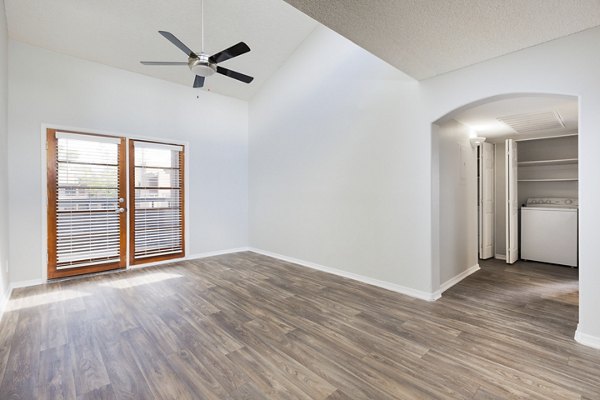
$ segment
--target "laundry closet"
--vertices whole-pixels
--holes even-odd
[[[437,150],[432,161],[433,180],[432,191],[434,218],[434,259],[439,265],[439,282],[451,282],[455,277],[485,266],[502,265],[503,260],[511,265],[519,260],[525,260],[519,267],[544,270],[549,265],[576,267],[578,263],[578,150],[579,108],[578,99],[572,96],[554,95],[519,94],[502,96],[463,108],[445,116],[432,125],[432,145]],[[486,263],[479,261],[497,259]]]
[[[479,215],[479,247],[480,258],[492,258],[488,248],[493,237],[494,257],[512,263],[520,259],[576,267],[578,263],[578,139],[577,133],[519,139],[497,139],[492,143],[483,143],[478,147]],[[490,208],[494,209],[491,223]],[[488,201],[493,190],[493,201]],[[493,174],[494,184],[489,182]]]

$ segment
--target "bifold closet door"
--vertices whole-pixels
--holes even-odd
[[[125,138],[78,133],[47,129],[48,206],[47,210],[48,226],[48,278],[57,278],[126,267],[126,198]]]
[[[480,150],[480,259],[488,259],[494,257],[494,164],[494,145],[490,143],[482,143]]]
[[[184,257],[185,253],[184,226],[184,146],[138,140],[130,140],[129,149],[130,175],[130,264],[132,265]]]
[[[505,140],[506,152],[506,213],[506,263],[513,264],[518,260],[519,254],[519,239],[518,216],[519,211],[518,194],[518,154],[516,141],[512,139]]]

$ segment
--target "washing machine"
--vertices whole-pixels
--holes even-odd
[[[576,267],[578,263],[578,200],[573,198],[530,198],[521,209],[521,259]]]

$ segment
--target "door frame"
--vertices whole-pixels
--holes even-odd
[[[41,198],[41,247],[39,268],[41,272],[41,279],[36,279],[24,282],[20,284],[34,285],[48,282],[48,267],[47,263],[48,255],[48,220],[47,161],[46,138],[48,128],[49,129],[96,135],[113,136],[124,137],[128,147],[129,139],[134,139],[170,143],[184,146],[184,182],[186,190],[184,190],[184,207],[183,211],[186,219],[186,223],[184,227],[184,234],[186,238],[190,238],[189,199],[190,187],[189,183],[190,173],[189,163],[190,145],[188,141],[173,138],[169,138],[158,136],[149,136],[126,133],[116,130],[101,130],[82,127],[64,125],[52,123],[42,123],[40,127],[40,143],[39,147],[41,160],[40,170],[41,174],[40,184]],[[186,247],[186,256],[181,258],[162,261],[151,262],[134,266],[130,264],[127,256],[125,270],[136,268],[143,268],[163,264],[171,263],[195,257],[189,253],[189,247]],[[127,254],[129,254],[129,222],[127,217]],[[127,198],[129,198],[129,178],[126,173],[126,180]],[[129,166],[129,158],[126,151],[126,166]],[[189,246],[189,241],[186,241],[186,246]]]

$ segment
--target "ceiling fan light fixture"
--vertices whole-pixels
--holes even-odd
[[[249,47],[245,42],[240,42],[211,56],[207,55],[204,51],[204,17],[203,0],[201,0],[202,14],[201,27],[202,31],[201,40],[203,50],[199,53],[194,52],[170,32],[164,31],[158,31],[161,35],[182,51],[188,56],[188,62],[140,61],[144,65],[151,65],[155,66],[160,65],[187,65],[191,71],[195,76],[193,86],[195,88],[201,88],[204,86],[205,78],[217,73],[248,84],[252,82],[254,78],[250,76],[216,65],[251,51]]]
[[[202,53],[196,58],[190,58],[189,63],[189,67],[192,72],[196,75],[204,77],[207,77],[212,75],[216,72],[217,68],[216,64],[210,62],[208,55]]]

